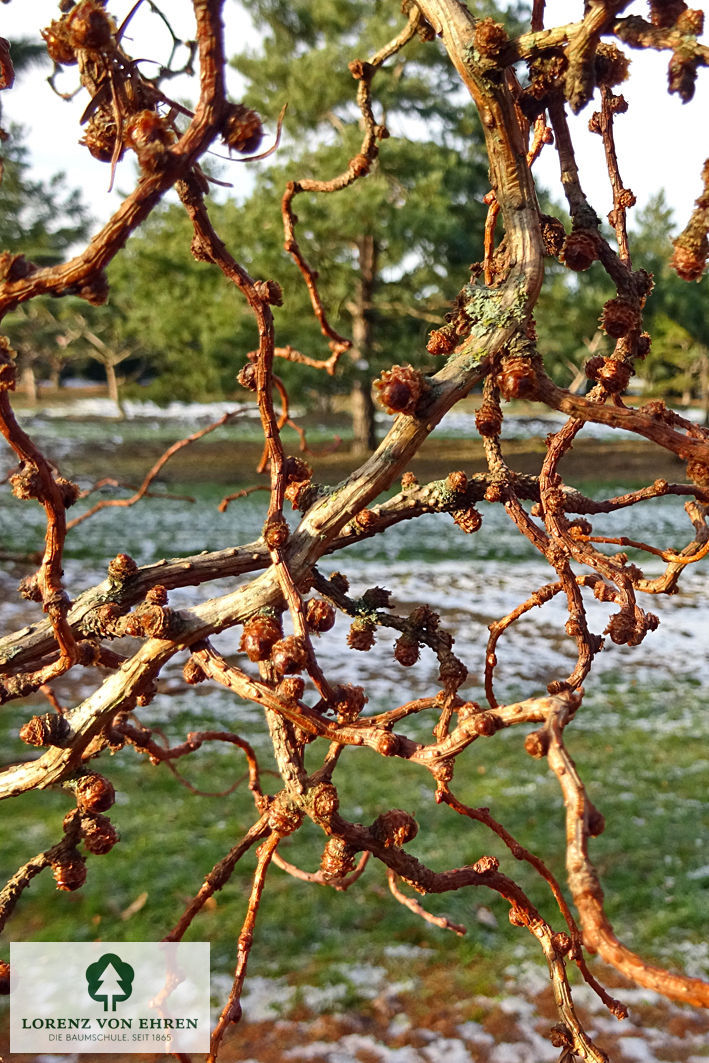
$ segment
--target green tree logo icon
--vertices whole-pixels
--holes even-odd
[[[115,953],[105,953],[96,962],[88,966],[85,972],[87,983],[88,992],[91,998],[97,1001],[103,1001],[104,1011],[116,1011],[116,1003],[124,1001],[131,997],[134,975],[134,969],[127,963],[121,960]]]

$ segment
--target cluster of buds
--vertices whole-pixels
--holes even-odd
[[[541,233],[545,251],[547,255],[557,258],[560,256],[566,239],[566,232],[562,222],[554,216],[542,214],[540,216],[540,223]]]
[[[371,649],[375,642],[376,623],[368,617],[356,617],[350,627],[347,637],[347,642],[350,648],[359,651],[365,652]]]
[[[456,655],[451,652],[449,648],[443,647],[439,652],[439,679],[447,691],[457,690],[465,682],[468,677],[468,670],[466,666]]]
[[[163,117],[153,110],[143,109],[134,114],[126,124],[124,143],[135,152],[142,170],[151,173],[156,172],[165,163],[166,149],[175,142],[176,136],[167,118]]]
[[[270,655],[270,660],[276,672],[281,675],[287,675],[301,672],[306,666],[308,659],[308,649],[303,639],[298,636],[290,635],[278,641],[273,644]]]
[[[388,589],[377,586],[367,589],[361,597],[361,602],[364,609],[373,610],[390,607],[392,594]]]
[[[420,652],[418,640],[410,632],[403,632],[396,641],[394,647],[394,656],[398,663],[405,667],[411,667],[419,660]]]
[[[173,626],[173,612],[161,605],[152,603],[147,599],[138,608],[121,619],[117,626],[117,633],[138,638],[144,637],[151,638],[167,638]]]
[[[367,701],[364,689],[360,686],[348,684],[334,687],[334,701],[331,707],[336,712],[338,723],[343,724],[353,723],[361,714]]]
[[[20,597],[30,601],[38,602],[42,602],[42,594],[37,573],[33,573],[26,576],[21,579],[17,589]]]
[[[692,55],[685,55],[679,49],[671,57],[668,67],[668,90],[670,94],[678,94],[683,103],[689,102],[694,96],[697,74],[697,59]]]
[[[79,811],[79,835],[87,851],[95,855],[103,855],[109,852],[120,839],[118,832],[109,819],[104,814]],[[73,809],[66,816],[64,822],[65,830],[71,829],[76,820],[77,810]]]
[[[702,172],[703,190],[696,202],[696,207],[688,224],[674,242],[674,250],[670,265],[684,281],[699,281],[703,274],[709,255],[709,240],[707,236],[707,229],[709,213],[709,160],[706,160]]]
[[[476,50],[483,58],[496,59],[509,41],[508,33],[503,25],[494,21],[490,16],[477,22],[474,33],[473,45]]]
[[[323,599],[317,598],[313,598],[306,603],[305,610],[305,617],[308,628],[312,631],[318,633],[322,633],[331,630],[335,623],[336,617],[336,613],[332,604]]]
[[[251,154],[260,148],[263,137],[263,129],[260,117],[256,112],[242,104],[232,104],[228,107],[222,127],[221,134],[223,142],[229,150],[234,150],[242,154]]]
[[[94,814],[106,812],[115,803],[115,789],[110,781],[98,773],[90,772],[68,780],[64,783],[65,787],[74,793],[78,807],[82,813]]]
[[[328,824],[339,810],[339,796],[336,788],[332,783],[320,782],[309,790],[307,797],[307,802],[313,818],[316,822]]]
[[[269,658],[273,647],[283,636],[281,622],[274,615],[267,613],[260,613],[248,620],[244,625],[239,648],[254,662],[264,661]]]
[[[612,87],[628,79],[630,62],[627,56],[614,44],[610,42],[600,42],[597,47],[594,58],[594,71],[597,84]]]
[[[367,531],[372,529],[376,524],[377,518],[375,512],[366,508],[359,511],[354,518],[354,522],[355,529],[362,531]]]
[[[65,16],[58,20],[54,20],[42,32],[50,58],[56,63],[62,65],[71,65],[77,62],[77,50],[87,51],[100,52],[110,49],[113,45],[116,28],[115,24],[105,10],[101,0],[80,0]]]
[[[23,500],[37,499],[42,500],[44,494],[41,477],[39,471],[35,465],[28,463],[23,463],[17,472],[12,475],[9,479],[12,491],[16,498]]]
[[[3,251],[0,255],[0,278],[10,282],[25,279],[35,272],[37,267],[33,262],[29,260],[21,253],[13,253],[9,251]]]
[[[268,820],[269,828],[281,836],[286,836],[296,832],[304,820],[304,813],[286,797],[279,795],[271,801],[268,810]]]
[[[275,306],[282,306],[283,302],[283,292],[280,284],[276,281],[271,279],[259,280],[254,283],[254,289],[256,293],[265,303]]]
[[[61,891],[75,891],[83,885],[86,879],[87,872],[85,859],[75,847],[63,852],[52,861],[50,866],[56,883],[56,888]]]
[[[463,508],[452,510],[451,515],[455,524],[466,534],[473,534],[478,531],[482,524],[482,516],[473,504]]]
[[[640,315],[637,306],[629,300],[621,297],[608,300],[604,305],[600,319],[601,328],[612,338],[620,338],[626,335],[634,329],[637,329],[640,323]]]
[[[460,470],[455,470],[448,474],[445,481],[446,490],[453,496],[462,495],[466,492],[468,485],[468,480],[464,471]]]
[[[618,95],[610,94],[607,103],[612,114],[621,114],[626,113],[628,109],[628,105],[627,101],[623,95]],[[594,112],[589,120],[588,127],[590,132],[597,134],[602,136],[604,131],[603,117],[601,112]],[[636,201],[633,196],[633,203]],[[632,205],[631,203],[626,205]]]
[[[477,430],[482,437],[495,437],[499,436],[502,426],[502,414],[497,399],[497,395],[491,396],[486,395],[475,415],[475,422]]]
[[[253,391],[257,391],[257,368],[255,362],[249,360],[241,369],[237,375],[237,382],[246,390]]]
[[[598,381],[610,394],[618,394],[624,391],[627,387],[633,372],[631,365],[624,360],[610,357],[594,356],[585,365],[585,372],[588,377]]]
[[[536,759],[542,759],[547,755],[550,745],[550,737],[548,732],[544,729],[540,729],[531,732],[525,737],[524,744],[525,751],[532,757]]]
[[[82,145],[86,146],[92,156],[102,162],[121,161],[125,152],[122,141],[117,151],[116,146],[119,139],[119,132],[115,119],[106,111],[99,109],[91,115],[87,123],[84,135],[80,141]]]
[[[108,569],[108,577],[110,582],[120,585],[136,574],[138,570],[137,564],[130,556],[125,553],[119,553],[109,562]]]
[[[394,656],[398,663],[405,667],[411,667],[418,661],[420,654],[420,643],[424,641],[430,641],[435,638],[442,640],[446,648],[452,643],[452,639],[443,632],[439,632],[440,616],[426,604],[414,608],[406,620],[405,629],[396,641],[394,647]]]
[[[427,389],[426,383],[422,374],[410,365],[394,366],[389,370],[384,371],[374,385],[377,392],[378,399],[383,408],[390,414],[402,414],[413,415],[422,397]]]
[[[273,550],[283,547],[289,539],[290,531],[288,523],[282,513],[276,513],[269,516],[264,525],[263,532],[263,538],[269,548]]]
[[[589,229],[578,228],[573,230],[566,238],[561,254],[561,260],[569,268],[577,272],[587,271],[598,257],[599,242],[597,233]]]
[[[639,609],[628,609],[623,609],[611,616],[604,633],[608,634],[615,644],[633,646],[640,645],[648,631],[656,630],[659,624],[659,619],[655,614],[646,613]]]
[[[414,817],[407,812],[399,809],[393,809],[378,816],[369,829],[374,837],[387,848],[400,847],[413,839],[418,834],[418,825]]]
[[[459,338],[455,329],[451,324],[447,324],[438,329],[432,330],[429,335],[426,347],[428,352],[433,356],[450,355],[459,343]]]
[[[308,508],[317,493],[317,489],[312,483],[312,467],[301,458],[292,456],[287,458],[285,465],[286,486],[285,495],[291,503],[294,509],[303,511]]]
[[[534,367],[530,359],[523,355],[505,355],[502,360],[501,368],[495,378],[495,383],[504,399],[508,401],[531,398],[536,390],[537,378]]]
[[[550,50],[530,64],[530,84],[519,94],[518,103],[520,108],[527,119],[532,122],[545,110],[549,95],[563,86],[563,80],[568,68],[568,60],[565,53],[562,49]]]
[[[29,745],[37,747],[51,746],[64,747],[69,744],[72,736],[72,730],[66,718],[58,713],[47,713],[40,715],[36,715],[30,718],[19,730],[19,736],[22,741]]]
[[[692,460],[687,463],[687,476],[699,487],[705,490],[709,490],[709,466],[699,461]]]
[[[440,624],[440,616],[430,606],[423,604],[415,608],[410,614],[408,618],[408,624],[417,632],[424,636],[430,636],[438,631]]]
[[[276,694],[283,703],[292,706],[297,704],[303,697],[305,690],[305,681],[300,675],[288,675],[281,679],[276,688]]]
[[[343,839],[333,836],[328,839],[322,854],[320,864],[321,877],[325,881],[330,881],[342,878],[353,870],[355,866],[356,851]]]

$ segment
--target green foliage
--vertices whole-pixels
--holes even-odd
[[[245,312],[240,310],[237,293],[213,267],[195,261],[188,253],[191,234],[189,223],[181,207],[169,206],[155,213],[134,237],[123,255],[113,261],[109,273],[111,310],[120,318],[124,341],[141,349],[145,354],[149,380],[154,375],[160,379],[152,385],[151,396],[162,401],[173,399],[200,400],[235,390],[235,375],[246,351],[256,343],[255,331]]]
[[[29,259],[41,265],[49,265],[57,262],[71,245],[86,236],[90,219],[79,192],[68,188],[64,174],[55,174],[47,183],[30,177],[30,162],[27,150],[23,145],[24,130],[13,123],[4,137],[1,158],[2,194],[0,198],[0,249],[23,254]],[[30,67],[47,62],[47,53],[44,44],[21,38],[12,41],[12,58],[16,76],[20,77]],[[0,118],[4,115],[0,99]]]
[[[481,255],[485,208],[481,200],[488,188],[487,166],[477,114],[455,84],[455,73],[437,43],[414,40],[374,78],[374,112],[390,132],[369,175],[339,193],[299,195],[294,204],[300,220],[296,233],[305,257],[319,273],[319,287],[332,327],[351,338],[365,317],[367,339],[354,356],[343,360],[336,378],[279,360],[276,367],[295,399],[307,401],[330,391],[348,389],[359,374],[369,379],[392,361],[431,364],[425,349],[426,333],[439,323],[468,276],[467,266]],[[283,3],[278,0],[259,0],[248,12],[263,34],[259,49],[238,56],[232,61],[248,83],[244,100],[273,124],[284,102],[288,103],[283,142],[272,164],[257,164],[255,187],[245,203],[212,204],[211,212],[231,251],[255,278],[276,278],[284,290],[284,307],[276,311],[277,345],[291,345],[311,357],[326,358],[330,353],[311,310],[306,286],[284,247],[279,203],[288,180],[310,178],[329,179],[345,170],[350,159],[360,151],[362,132],[354,82],[345,59],[369,57],[403,27],[401,16],[388,5],[357,0]],[[205,397],[233,392],[234,377],[258,339],[236,294],[217,278],[213,269],[185,259],[185,225],[176,208],[167,207],[142,229],[110,272],[113,298],[131,335],[148,350],[162,379],[160,397]],[[365,240],[374,241],[374,276],[366,284],[360,265]]]
[[[67,249],[87,234],[89,223],[89,215],[78,191],[68,189],[64,175],[56,173],[47,183],[31,177],[28,153],[21,143],[22,130],[13,126],[8,140],[3,146],[2,194],[0,198],[0,249],[22,254],[39,265],[50,265],[60,260]]]
[[[680,279],[668,264],[672,251],[671,237],[678,228],[661,192],[638,216],[634,244],[637,263],[653,273],[655,281],[655,289],[649,299],[646,310],[646,325],[653,338],[651,350],[645,361],[639,368],[639,373],[647,382],[652,393],[677,398],[691,399],[701,396],[706,408],[707,398],[707,362],[709,358],[709,323],[706,311],[709,288],[709,279],[706,275],[698,282],[689,283]]]
[[[672,249],[672,234],[678,229],[662,192],[631,220],[630,243],[633,267],[650,272],[654,278],[654,288],[644,308],[644,326],[652,338],[650,353],[636,365],[637,376],[649,394],[690,401],[700,398],[707,404],[709,348],[709,323],[706,312],[709,279],[705,275],[699,283],[683,282],[669,266]],[[547,267],[547,279],[537,306],[539,346],[548,369],[560,384],[567,386],[575,379],[580,385],[584,363],[592,354],[611,354],[613,343],[600,329],[599,320],[603,304],[615,295],[612,283],[598,262],[580,278],[553,260]]]

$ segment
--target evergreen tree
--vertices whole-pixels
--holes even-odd
[[[73,244],[87,235],[90,215],[78,191],[69,189],[63,174],[56,174],[46,182],[32,177],[29,154],[24,144],[24,129],[12,123],[8,131],[0,130],[3,143],[0,169],[0,252],[23,255],[36,265],[51,265],[60,260]],[[64,330],[53,307],[46,301],[38,300],[8,317],[3,326],[17,351],[21,385],[31,398],[37,398],[36,370],[49,371],[53,380],[58,381],[61,348],[57,343]],[[16,77],[47,59],[46,46],[23,39],[12,41],[11,54]],[[0,96],[0,119],[4,115]]]
[[[355,344],[332,378],[319,371],[278,359],[275,370],[301,402],[351,388],[355,401],[354,446],[364,450],[375,443],[371,381],[381,368],[397,361],[431,362],[425,351],[427,331],[439,324],[468,276],[469,263],[481,257],[485,207],[481,200],[490,186],[477,114],[456,86],[454,72],[435,42],[413,41],[377,74],[374,83],[374,111],[390,130],[371,172],[342,193],[301,195],[294,203],[300,222],[296,233],[306,259],[318,265],[320,290],[331,325]],[[366,3],[361,0],[280,3],[275,0],[259,0],[248,12],[264,34],[257,53],[242,54],[233,61],[248,83],[244,99],[272,128],[285,101],[288,105],[283,141],[272,161],[254,165],[255,186],[244,202],[211,203],[210,212],[234,253],[255,278],[276,278],[284,290],[284,306],[276,311],[278,346],[291,346],[316,359],[330,354],[309,306],[308,291],[296,266],[284,250],[280,202],[288,180],[333,177],[359,152],[362,136],[354,82],[346,61],[369,56],[403,27],[401,17],[387,5]],[[219,285],[211,268],[185,258],[181,208],[166,205],[147,223],[110,270],[112,302],[120,305],[129,334],[154,356],[163,389],[159,397],[203,398],[234,390],[237,371],[258,341],[253,326],[228,284]]]
[[[87,234],[89,215],[78,191],[68,189],[64,174],[56,174],[46,182],[31,178],[29,153],[24,145],[25,133],[21,127],[11,124],[8,131],[0,131],[3,142],[0,176],[2,183],[0,191],[0,249],[22,254],[38,264],[47,265],[56,262],[71,245]],[[11,54],[16,77],[20,77],[33,67],[48,60],[45,45],[25,39],[12,41]],[[4,116],[3,101],[0,93],[0,120]]]
[[[68,249],[88,232],[89,216],[79,191],[68,189],[64,174],[56,174],[46,182],[32,177],[28,152],[21,143],[22,131],[14,125],[3,148],[3,170],[0,188],[0,250],[23,254],[38,265],[50,265],[60,260]]]
[[[672,238],[678,229],[663,192],[659,192],[644,209],[630,216],[630,247],[634,268],[642,268],[653,274],[655,286],[644,308],[644,327],[652,334],[652,345],[645,359],[636,363],[636,372],[649,394],[687,403],[699,397],[709,420],[709,320],[706,313],[709,280],[706,275],[697,283],[683,282],[669,266],[672,250]],[[583,372],[584,363],[591,355],[612,353],[613,342],[599,327],[599,307],[614,294],[611,282],[598,263],[594,263],[579,282],[579,277],[548,259],[547,282],[538,303],[536,323],[540,342],[552,374],[561,385],[581,388],[588,383]]]
[[[646,324],[654,339],[649,354],[637,371],[646,380],[652,392],[688,403],[699,397],[703,406],[705,419],[709,420],[709,321],[707,317],[707,301],[709,294],[709,277],[705,274],[700,281],[689,283],[680,279],[669,266],[672,249],[672,237],[678,228],[662,192],[637,217],[633,244],[638,263],[653,273],[656,286],[648,301],[645,314]]]
[[[466,267],[481,254],[485,210],[481,199],[489,187],[477,115],[454,84],[455,76],[447,60],[434,43],[414,40],[379,72],[374,81],[375,114],[381,115],[391,136],[381,144],[379,156],[370,174],[340,193],[300,196],[296,202],[301,224],[297,234],[306,258],[318,263],[321,289],[334,326],[355,342],[346,376],[353,383],[355,448],[364,449],[374,445],[371,379],[378,366],[423,355],[426,330],[438,321],[466,278]],[[239,55],[232,61],[247,82],[246,103],[273,118],[287,102],[286,135],[278,156],[289,160],[271,173],[249,201],[250,218],[260,240],[267,212],[274,212],[286,180],[312,177],[327,179],[342,171],[359,149],[361,134],[355,102],[356,86],[341,56],[366,59],[401,29],[401,20],[388,4],[351,0],[347,3],[257,0],[248,11],[264,34],[258,51]],[[397,313],[404,303],[418,308],[416,317]]]

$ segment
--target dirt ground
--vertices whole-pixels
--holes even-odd
[[[663,478],[671,482],[684,482],[687,476],[681,460],[644,440],[623,440],[615,444],[590,439],[577,441],[560,466],[569,483],[603,479],[607,482],[629,484]],[[239,443],[237,459],[230,445],[207,438],[181,451],[161,470],[160,479],[166,483],[208,481],[223,484],[268,483],[268,478],[255,472],[263,449],[256,443]],[[462,469],[468,474],[485,471],[487,467],[480,439],[434,439],[427,441],[408,467],[423,482],[443,477],[453,470]],[[361,462],[342,444],[338,449],[327,453],[317,446],[301,455],[313,466],[315,481],[332,485],[346,478]],[[110,462],[111,471],[128,479],[140,480],[150,465],[160,457],[163,448],[158,445],[142,446],[138,455],[133,444],[111,445]],[[547,453],[543,439],[505,441],[504,453],[511,468],[518,473],[537,474]],[[96,466],[96,447],[89,452],[78,455],[72,461],[71,475],[90,475]]]
[[[558,1020],[551,989],[541,969],[520,979],[521,985],[510,984],[507,994],[502,986],[499,997],[479,996],[458,1001],[450,996],[449,972],[435,965],[413,989],[403,993],[388,985],[362,1007],[351,1011],[321,1013],[300,1003],[277,1018],[263,1019],[263,1002],[246,1003],[243,1019],[223,1041],[220,1063],[556,1063],[560,1052],[549,1041],[549,1031]],[[604,984],[631,1009],[629,1018],[618,1023],[586,986],[574,990],[581,1017],[598,1047],[607,1053],[609,1063],[705,1063],[709,1058],[709,1013],[668,1002],[656,994],[630,986],[611,971],[603,969]],[[166,1058],[155,1054],[35,1055],[7,1053],[7,1063],[80,1063],[105,1060],[128,1063]],[[191,1054],[191,1063],[204,1063],[206,1055]],[[7,1044],[6,1028],[0,1036],[0,1053]],[[251,1010],[257,1021],[248,1021]]]

